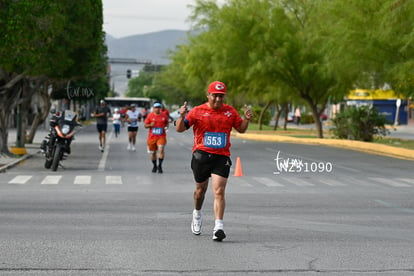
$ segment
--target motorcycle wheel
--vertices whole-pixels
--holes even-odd
[[[54,152],[52,164],[52,171],[56,171],[58,167],[60,160],[61,155],[61,151],[62,149],[60,144],[56,144],[55,152]]]

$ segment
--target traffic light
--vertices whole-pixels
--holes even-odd
[[[128,68],[126,72],[126,76],[129,80],[131,77],[131,70],[129,69]]]

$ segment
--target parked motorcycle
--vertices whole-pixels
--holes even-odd
[[[44,165],[46,169],[50,168],[54,171],[56,171],[60,163],[60,161],[66,159],[67,155],[71,153],[70,145],[73,139],[75,134],[81,126],[77,121],[77,114],[70,110],[66,110],[61,113],[51,110],[52,116],[50,120],[50,129],[48,134],[43,141],[41,145],[41,149],[45,156],[45,163]]]

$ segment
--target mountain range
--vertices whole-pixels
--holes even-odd
[[[152,64],[158,64],[162,65],[169,64],[168,53],[169,50],[175,50],[177,45],[187,44],[187,31],[177,30],[166,30],[162,31],[119,38],[116,38],[106,33],[106,42],[108,49],[108,58],[129,58],[151,60]]]

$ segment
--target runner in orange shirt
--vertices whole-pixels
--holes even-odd
[[[148,138],[147,140],[148,150],[151,155],[151,160],[153,164],[152,172],[155,173],[158,171],[158,173],[163,173],[162,164],[164,159],[164,155],[165,145],[167,144],[166,135],[166,131],[169,125],[169,120],[166,115],[161,113],[162,103],[154,103],[152,112],[148,114],[148,115],[144,122],[144,127],[149,129]],[[157,164],[157,151],[158,153],[158,167]]]
[[[224,103],[224,98],[226,94],[226,87],[224,83],[216,81],[209,85],[207,94],[208,102],[194,108],[189,113],[187,107],[187,101],[180,109],[180,116],[176,122],[176,130],[181,133],[193,126],[194,138],[193,154],[191,162],[191,166],[196,184],[194,195],[194,206],[191,228],[194,235],[201,235],[202,216],[201,211],[210,176],[212,179],[212,186],[214,197],[214,204],[215,225],[213,231],[213,241],[222,241],[226,236],[224,232],[223,220],[225,205],[225,190],[231,166],[230,153],[230,133],[233,128],[242,134],[247,130],[249,122],[253,115],[252,111],[245,106],[244,109],[244,119],[242,119],[235,108]]]

